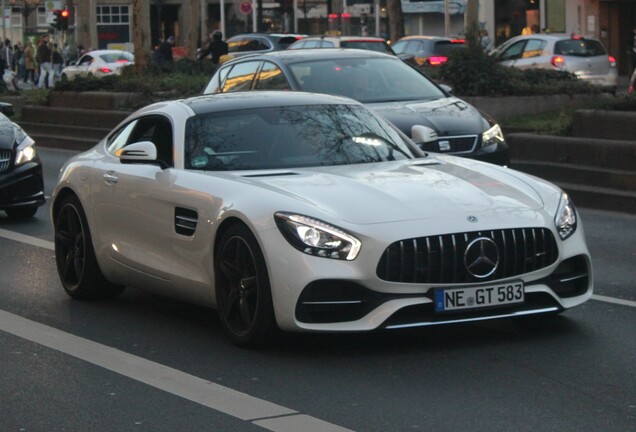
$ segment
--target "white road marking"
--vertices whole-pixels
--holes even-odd
[[[0,330],[49,348],[69,355],[175,395],[253,424],[275,432],[293,432],[301,430],[305,432],[352,432],[352,431],[293,410],[231,389],[163,365],[62,331],[8,312],[0,310]]]
[[[35,237],[11,231],[0,228],[0,237],[15,241],[50,250],[54,250],[54,242],[48,241]]]
[[[627,306],[636,308],[636,301],[627,300],[605,296],[599,295],[592,295],[591,299],[599,301],[626,306]]]

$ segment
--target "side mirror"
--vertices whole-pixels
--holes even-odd
[[[421,125],[414,125],[411,129],[411,133],[412,141],[419,145],[420,144],[428,143],[430,142],[437,141],[438,137],[437,133],[431,128]]]
[[[123,162],[157,162],[157,149],[154,143],[147,141],[142,141],[131,144],[116,151],[115,156],[119,158]]]
[[[443,90],[449,94],[452,94],[452,87],[449,86],[445,84],[439,84],[439,85]]]
[[[9,117],[14,116],[15,112],[13,105],[9,103],[1,102],[0,103],[0,112],[6,116]]]

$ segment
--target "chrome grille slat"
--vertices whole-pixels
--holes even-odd
[[[2,173],[6,172],[10,168],[12,156],[12,150],[3,149],[1,150],[0,151],[0,173]]]
[[[535,271],[548,266],[555,262],[558,256],[558,250],[555,238],[550,230],[545,228],[520,228],[514,229],[480,231],[440,235],[402,240],[394,243],[387,248],[378,264],[377,275],[383,280],[406,283],[460,283],[481,282],[511,277]],[[491,239],[497,244],[499,251],[499,265],[494,274],[487,278],[477,279],[465,270],[464,255],[467,245],[478,237],[486,237]]]

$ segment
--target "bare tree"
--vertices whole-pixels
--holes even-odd
[[[476,47],[479,43],[479,39],[478,6],[478,0],[466,0],[465,19],[465,32],[468,44],[471,46]]]
[[[144,0],[133,0],[133,41],[135,49],[135,70],[138,74],[145,70],[149,62],[150,55],[152,46],[151,42],[150,19],[150,5],[148,1]]]
[[[201,8],[201,0],[189,0],[188,4],[189,8],[189,12],[187,32],[186,44],[188,48],[188,57],[191,59],[196,59],[196,49],[198,45],[200,32],[199,28],[200,24],[200,18],[199,16]]]
[[[400,38],[404,36],[404,27],[403,14],[401,4],[401,0],[387,0],[387,11],[389,18],[389,37],[392,42],[396,41]]]

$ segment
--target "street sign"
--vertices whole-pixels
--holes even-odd
[[[239,9],[243,14],[247,15],[251,13],[252,13],[252,5],[250,1],[243,1],[240,5]]]

